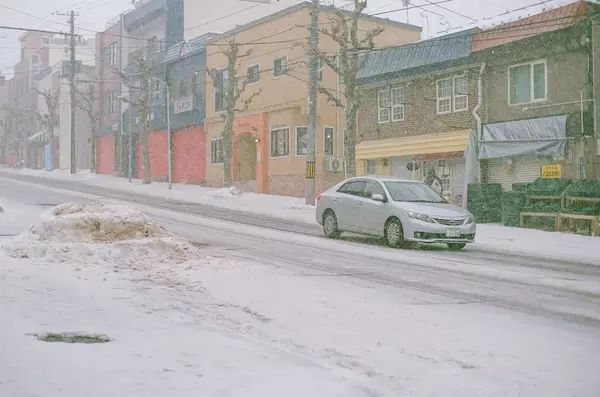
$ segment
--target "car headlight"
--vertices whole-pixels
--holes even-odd
[[[465,224],[470,224],[475,222],[475,220],[473,216],[472,215],[468,215],[465,221]]]
[[[425,214],[408,211],[407,213],[409,217],[410,218],[418,220],[429,223],[435,223],[435,222],[429,215]]]

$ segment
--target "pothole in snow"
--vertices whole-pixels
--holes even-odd
[[[34,334],[38,340],[45,342],[73,343],[87,344],[102,343],[106,343],[112,341],[108,336],[100,334],[72,333],[73,332],[64,332],[62,333],[56,333]]]

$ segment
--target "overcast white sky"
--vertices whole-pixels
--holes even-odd
[[[409,22],[423,27],[423,36],[428,37],[437,35],[448,26],[464,29],[514,19],[541,11],[544,7],[549,8],[573,2],[575,0],[548,0],[542,4],[502,16],[498,16],[506,11],[541,2],[543,0],[451,0],[435,5],[427,5],[444,0],[409,0],[411,5],[424,7],[409,10]],[[98,31],[103,30],[107,20],[116,16],[132,5],[130,0],[0,0],[0,25],[25,27],[63,31],[68,29],[67,17],[52,15],[55,11],[63,12],[72,8],[81,14],[77,19],[77,25]],[[18,59],[19,51],[17,38],[20,33],[0,29],[0,70],[9,71]],[[369,0],[369,13],[375,13],[404,7],[402,0]],[[406,22],[407,17],[406,11],[381,15],[381,16]],[[352,2],[346,0],[322,0],[329,5],[334,1],[336,6],[343,6]],[[78,31],[86,37],[94,34],[86,31]],[[198,19],[200,23],[207,19],[199,14]],[[247,7],[247,3],[240,0],[241,8]],[[216,0],[194,0],[199,2]],[[288,3],[295,0],[282,0]],[[237,14],[238,19],[244,14]]]

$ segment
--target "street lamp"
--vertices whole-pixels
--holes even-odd
[[[163,80],[156,77],[152,77],[152,80],[157,81],[165,87],[166,94],[167,112],[167,136],[168,140],[167,144],[168,170],[168,188],[172,190],[172,156],[171,131],[170,108],[170,92],[169,85]]]

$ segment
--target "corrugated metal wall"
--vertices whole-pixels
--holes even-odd
[[[536,155],[531,156],[521,156],[512,158],[512,170],[510,170],[505,159],[493,159],[488,161],[487,169],[488,183],[498,183],[502,184],[503,189],[507,191],[512,190],[512,183],[524,183],[531,182],[540,177],[540,162]]]

